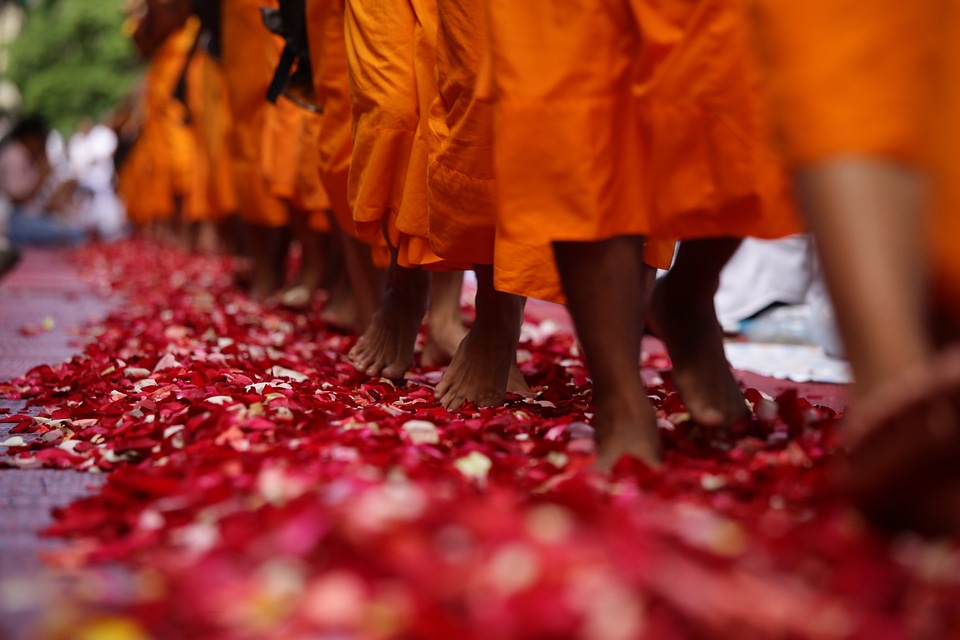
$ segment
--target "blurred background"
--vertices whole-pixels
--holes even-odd
[[[73,132],[84,117],[99,121],[133,86],[142,66],[129,37],[125,36],[123,7],[116,2],[55,0],[0,0],[0,109],[8,124],[11,113],[41,113],[63,136]]]

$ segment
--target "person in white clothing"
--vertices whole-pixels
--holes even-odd
[[[835,357],[842,357],[843,353],[834,324],[832,305],[825,288],[812,236],[808,233],[775,240],[746,239],[722,271],[718,290],[715,297],[718,318],[726,330],[735,331],[742,326],[741,322],[757,315],[776,305],[806,305],[806,338],[824,348],[826,353]]]
[[[0,142],[0,197],[5,198],[12,208],[9,220],[9,240],[16,244],[78,244],[87,238],[86,224],[77,219],[75,207],[77,188],[76,182],[63,173],[60,167],[51,162],[47,149],[50,131],[44,119],[37,115],[21,119]]]
[[[76,179],[84,197],[83,215],[89,224],[94,227],[101,238],[111,239],[121,235],[125,224],[125,216],[121,205],[115,194],[114,187],[114,179],[115,175],[113,157],[118,147],[118,140],[114,131],[103,124],[95,124],[87,117],[79,123],[77,131],[70,137],[67,146],[67,154],[71,175]]]

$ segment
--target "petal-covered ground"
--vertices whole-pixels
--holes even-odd
[[[667,448],[665,469],[655,472],[624,459],[609,478],[591,474],[590,384],[572,337],[552,323],[525,324],[520,367],[538,396],[510,399],[506,407],[447,412],[432,398],[439,371],[416,369],[403,386],[361,376],[343,357],[356,338],[327,330],[316,317],[256,305],[231,287],[231,264],[135,242],[84,250],[76,257],[90,280],[125,297],[121,308],[91,330],[82,354],[59,366],[40,366],[0,390],[1,395],[26,400],[32,414],[3,416],[12,426],[5,463],[11,466],[69,468],[110,475],[98,493],[59,511],[48,533],[71,541],[52,561],[82,577],[48,609],[42,626],[47,638],[146,638],[518,638],[935,638],[960,636],[960,556],[956,542],[883,537],[869,530],[830,488],[838,416],[787,391],[775,399],[748,389],[755,419],[730,431],[705,430],[692,423],[668,381],[649,387]]]

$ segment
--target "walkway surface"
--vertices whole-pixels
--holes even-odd
[[[81,351],[77,329],[106,314],[119,301],[102,298],[81,276],[65,251],[29,251],[16,270],[0,284],[0,414],[23,412],[22,402],[3,398],[2,385],[40,364],[56,364]],[[38,533],[51,522],[51,508],[72,502],[96,489],[103,481],[103,477],[71,471],[0,469],[0,639],[25,637],[26,625],[35,619],[40,608],[56,606],[57,579],[45,569],[41,557],[44,550],[54,547],[59,542],[40,537]],[[843,408],[844,388],[830,385],[799,385],[750,374],[740,374],[741,382],[774,395],[785,388],[798,388],[801,395],[828,406]],[[571,324],[563,307],[531,302],[527,311],[534,320],[553,319],[567,328]],[[646,351],[662,350],[660,343],[647,338],[643,344]],[[9,437],[9,425],[0,424],[0,443]]]
[[[0,385],[22,375],[38,364],[55,364],[66,360],[79,351],[77,329],[103,315],[110,309],[110,303],[94,293],[70,261],[66,252],[57,250],[33,250],[25,253],[23,261],[0,284]],[[100,477],[68,470],[30,470],[0,469],[0,638],[22,638],[25,626],[43,601],[44,586],[49,583],[39,554],[59,542],[42,538],[37,535],[51,520],[51,508],[69,503],[86,494],[103,481]],[[0,407],[15,413],[22,409],[22,403],[0,398]],[[7,440],[10,424],[0,424],[0,442]]]

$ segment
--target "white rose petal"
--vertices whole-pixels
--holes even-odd
[[[422,420],[410,420],[403,424],[402,428],[412,443],[416,445],[425,444],[437,444],[439,441],[439,434],[437,428],[433,423]]]
[[[270,372],[274,377],[288,378],[298,382],[301,382],[309,379],[309,376],[297,371],[276,365],[271,368]]]
[[[167,353],[161,358],[153,369],[153,373],[172,368],[181,367],[181,364],[172,353]]]
[[[480,480],[486,478],[492,466],[492,461],[485,455],[477,451],[472,451],[468,455],[458,459],[453,465],[466,477]]]

